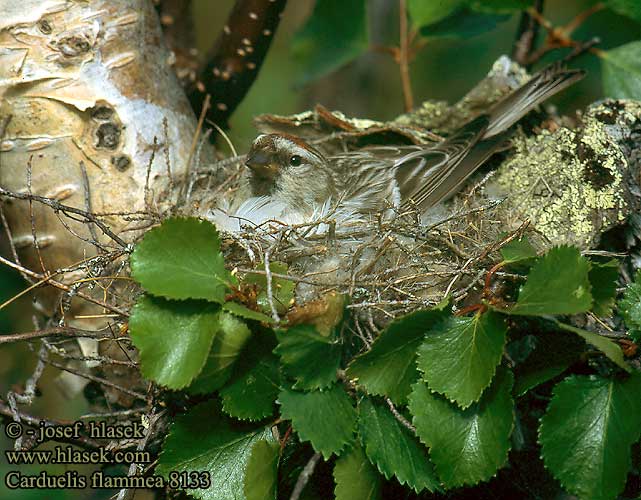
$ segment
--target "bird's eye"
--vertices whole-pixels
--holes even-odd
[[[295,167],[300,166],[302,162],[302,158],[298,155],[292,155],[290,159],[290,165],[291,165]]]

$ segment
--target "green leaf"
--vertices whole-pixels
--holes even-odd
[[[219,328],[215,336],[204,367],[198,376],[187,389],[190,394],[201,394],[213,392],[221,387],[229,379],[233,365],[238,358],[244,346],[251,336],[251,332],[245,322],[226,312],[221,312],[219,318]]]
[[[507,264],[533,259],[537,257],[536,250],[525,236],[520,239],[514,239],[502,247],[500,251],[504,262]]]
[[[220,390],[222,401],[223,411],[229,415],[244,420],[259,420],[274,414],[274,403],[278,395],[280,382],[278,358],[269,351],[259,352],[250,345],[250,349],[244,352],[238,363],[245,365],[235,380]]]
[[[542,455],[545,465],[569,492],[581,498],[587,498],[595,500],[616,498],[623,489],[631,462],[630,446],[640,438],[641,430],[641,377],[636,374],[624,380],[603,378],[592,376],[572,376],[557,384],[546,414],[542,418],[539,433],[539,441],[542,447]]]
[[[294,57],[302,69],[302,84],[318,78],[331,72],[357,57],[368,49],[368,36],[366,4],[366,0],[317,0],[312,14],[301,31],[297,33],[293,41],[292,49]]]
[[[254,443],[251,454],[247,463],[244,481],[244,492],[246,500],[263,500],[276,499],[278,473],[278,464],[280,453],[280,444],[275,440],[261,440]]]
[[[293,281],[272,276],[272,295],[274,300],[274,304],[279,314],[285,314],[288,310],[294,301],[294,296],[295,284]],[[267,280],[265,274],[253,273],[249,272],[243,278],[243,283],[248,284],[255,284],[258,290],[257,303],[264,314],[269,315],[273,314],[267,296]],[[277,274],[286,275],[288,270],[287,264],[276,262],[272,262],[269,267],[271,272]]]
[[[227,285],[231,279],[229,273],[225,270],[223,256],[220,250],[220,239],[214,224],[192,218],[171,218],[165,220],[161,225],[145,233],[143,240],[137,244],[130,258],[132,276],[151,294],[173,299],[204,299],[219,303],[224,302]]]
[[[336,485],[335,490],[335,500],[378,500],[382,498],[381,493],[381,477],[368,459],[363,450],[360,446],[355,445],[350,451],[336,460],[333,474]]]
[[[177,417],[165,440],[155,473],[167,478],[172,471],[180,472],[205,471],[210,473],[211,485],[208,489],[189,489],[189,494],[197,498],[207,500],[215,500],[246,499],[243,493],[246,475],[255,444],[262,441],[275,442],[270,429],[263,427],[255,428],[244,426],[239,426],[221,413],[215,401],[209,401],[192,408],[187,414]]]
[[[273,318],[262,313],[248,308],[241,304],[233,302],[227,302],[223,304],[222,309],[236,316],[246,319],[254,320],[270,324],[274,323]]]
[[[634,282],[627,287],[621,299],[618,304],[618,309],[624,320],[625,324],[629,328],[629,333],[636,343],[641,343],[641,271],[637,271]]]
[[[346,445],[352,443],[357,415],[350,398],[342,387],[337,384],[328,389],[306,392],[284,389],[279,393],[278,401],[281,406],[281,418],[291,420],[293,429],[297,432],[301,440],[310,442],[315,451],[320,452],[327,461],[333,453],[339,455]]]
[[[427,335],[418,350],[418,368],[424,373],[424,379],[431,389],[444,394],[464,408],[480,398],[485,388],[489,386],[504,351],[507,330],[504,320],[499,314],[490,312],[470,317],[451,317],[435,326]]]
[[[434,470],[433,465],[430,461],[426,449],[409,430],[396,419],[389,409],[365,397],[359,405],[359,432],[366,455],[370,460],[388,480],[394,475],[401,484],[406,484],[418,493],[425,489],[431,492],[439,490],[439,481]]]
[[[131,312],[129,323],[130,338],[140,353],[141,372],[148,379],[172,389],[179,389],[188,385],[201,371],[205,363],[214,337],[219,328],[220,316],[220,309],[218,305],[200,301],[171,301],[159,297],[141,296]]]
[[[437,22],[428,26],[423,26],[420,30],[421,35],[428,38],[452,37],[459,38],[470,38],[492,30],[500,23],[506,21],[511,16],[475,12],[466,6],[453,12],[452,14]]]
[[[466,0],[442,0],[436,1],[414,0],[407,1],[407,9],[413,25],[417,28],[435,23],[447,17],[464,5]]]
[[[453,488],[465,485],[473,485],[489,479],[506,463],[510,446],[510,436],[514,423],[514,406],[511,393],[514,378],[508,369],[499,369],[492,385],[484,394],[479,402],[463,410],[432,392],[424,382],[420,381],[413,386],[413,391],[409,398],[409,409],[412,414],[419,438],[430,448],[430,457],[440,478],[447,488]]]
[[[401,405],[405,404],[411,386],[418,377],[416,365],[416,352],[427,331],[446,316],[447,312],[435,309],[414,312],[392,322],[388,326],[372,345],[370,350],[354,359],[347,369],[347,377],[358,380],[358,384],[365,388],[369,394],[384,395],[390,397],[394,403]]]
[[[592,311],[599,316],[611,316],[617,292],[617,285],[619,274],[619,266],[617,261],[613,259],[605,263],[591,262],[591,267],[588,275],[591,286],[591,290],[594,301]]]
[[[277,336],[279,343],[274,352],[280,356],[283,369],[286,374],[296,380],[295,389],[317,389],[326,387],[332,384],[336,379],[341,357],[341,345],[337,340],[319,335],[313,326],[306,325],[299,325],[288,329],[278,331]]]
[[[512,13],[529,8],[533,4],[533,0],[472,0],[470,3],[471,8],[475,11],[501,14],[508,13]]]
[[[641,41],[634,41],[607,51],[598,52],[602,62],[602,77],[605,97],[620,99],[641,99]]]
[[[527,357],[523,363],[517,365],[515,372],[516,381],[514,391],[517,396],[521,396],[531,389],[561,374],[579,358],[584,349],[585,343],[575,336],[559,335],[557,331],[552,333],[540,333],[535,336],[536,345],[533,352]]]
[[[604,0],[605,5],[612,10],[621,15],[626,16],[636,21],[641,23],[641,9],[638,0]]]
[[[563,330],[577,334],[590,344],[603,353],[606,357],[625,370],[629,372],[631,371],[630,366],[626,363],[620,347],[612,341],[595,333],[580,329],[560,322],[556,322],[557,326]]]
[[[516,305],[505,312],[510,314],[527,315],[551,315],[572,314],[589,311],[592,305],[592,299],[588,274],[590,267],[589,262],[582,256],[576,247],[560,246],[552,249],[537,261],[530,271],[526,283],[520,291]]]

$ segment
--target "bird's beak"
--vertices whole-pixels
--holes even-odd
[[[260,151],[249,152],[245,165],[251,169],[253,173],[263,178],[271,179],[275,178],[278,172],[279,168],[278,164],[273,160],[272,156]]]

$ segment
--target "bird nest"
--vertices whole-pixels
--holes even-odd
[[[273,278],[295,282],[295,302],[287,305],[287,324],[314,321],[314,315],[334,314],[331,307],[337,296],[342,297],[351,315],[370,330],[379,328],[395,318],[416,310],[436,305],[446,297],[450,297],[455,307],[464,307],[489,292],[485,284],[485,274],[500,258],[498,251],[502,245],[528,232],[535,241],[544,239],[524,223],[515,229],[507,231],[501,212],[502,199],[490,198],[484,194],[483,185],[492,176],[492,172],[483,174],[462,193],[431,211],[427,224],[413,208],[402,212],[391,209],[364,217],[351,217],[327,206],[309,221],[296,222],[272,219],[257,223],[235,216],[225,222],[211,209],[200,209],[199,215],[217,222],[221,231],[225,260],[229,268],[241,274],[255,271],[271,274]],[[225,191],[214,196],[229,198],[238,186],[239,171],[243,168],[241,158],[230,169],[227,161],[228,178],[222,183]],[[515,275],[499,272],[497,277],[521,279]],[[234,224],[234,230],[224,230]],[[280,264],[275,272],[274,262]]]

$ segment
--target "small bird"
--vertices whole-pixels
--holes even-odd
[[[554,63],[535,75],[526,83],[499,101],[488,113],[473,119],[441,143],[409,146],[375,146],[327,156],[297,137],[283,134],[262,134],[255,139],[246,158],[247,182],[253,199],[267,206],[285,207],[283,215],[298,214],[294,219],[309,217],[318,212],[320,207],[332,204],[351,213],[365,215],[380,212],[393,207],[398,209],[415,208],[421,214],[449,196],[495,152],[504,148],[511,133],[510,128],[528,112],[546,99],[581,79],[585,74],[583,70],[567,69],[562,63]]]

